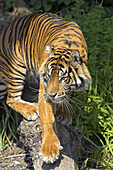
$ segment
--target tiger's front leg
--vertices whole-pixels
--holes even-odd
[[[60,143],[56,135],[53,127],[55,122],[54,113],[53,115],[52,107],[50,103],[46,101],[45,97],[42,97],[41,99],[41,92],[39,92],[39,113],[42,129],[42,144],[39,155],[42,157],[43,157],[43,161],[47,163],[52,163],[57,159],[58,159],[59,154],[59,150],[63,148],[62,147],[61,148]],[[44,89],[44,88],[41,82],[40,83],[40,90],[43,91]]]

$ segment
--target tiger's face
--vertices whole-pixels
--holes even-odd
[[[48,56],[48,57],[45,62],[41,68],[40,72],[41,74],[41,81],[42,81],[45,88],[45,95],[46,99],[50,100],[50,101],[58,103],[63,101],[70,91],[77,91],[77,92],[81,91],[88,90],[89,87],[91,82],[91,77],[87,68],[84,62],[83,62],[78,50],[65,50],[67,49],[59,50],[55,50],[50,47],[50,45],[47,45],[46,48],[46,52]]]

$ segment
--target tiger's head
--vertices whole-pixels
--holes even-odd
[[[48,56],[46,60],[43,64],[40,71],[41,75],[41,80],[45,88],[45,98],[53,102],[58,103],[63,101],[70,91],[75,91],[79,92],[80,91],[88,90],[89,87],[91,82],[91,77],[87,68],[84,61],[83,60],[80,56],[80,54],[78,50],[62,49],[54,49],[49,45],[47,45],[46,48],[46,52]]]

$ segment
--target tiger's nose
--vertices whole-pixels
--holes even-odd
[[[52,98],[55,98],[57,95],[57,93],[52,93],[48,95]]]
[[[58,96],[60,97],[61,95],[61,97],[65,95],[65,93],[64,92],[60,92]]]

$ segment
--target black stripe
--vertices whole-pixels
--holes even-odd
[[[68,33],[67,34],[64,34],[64,36],[67,36],[71,38],[71,37],[76,37],[79,38],[80,40],[82,40],[82,38],[74,34],[68,34]],[[78,34],[81,35],[79,32],[73,31],[76,32]],[[70,29],[67,30],[67,32],[70,31]],[[71,29],[72,30],[72,29]]]
[[[7,92],[7,87],[4,89],[0,89],[0,96],[1,94],[1,93],[6,92]],[[1,86],[1,85],[0,84],[0,86]]]
[[[52,67],[53,66],[57,66],[57,63],[53,63],[49,65]]]
[[[13,82],[13,83],[8,81],[8,85],[9,84],[14,87],[19,87],[24,84],[22,82],[18,82],[18,84],[18,85],[14,83],[17,83],[17,82]],[[11,89],[14,90],[16,89]],[[20,84],[20,85],[19,86],[19,84]],[[8,89],[9,91],[9,88]]]
[[[13,94],[17,93],[22,92],[22,88],[21,90],[15,90],[11,88],[8,88],[8,91],[9,89],[12,94]],[[12,92],[12,90],[13,90],[13,91]]]
[[[9,44],[12,37],[12,33],[14,28],[15,20],[11,23],[11,28],[8,40],[8,42]],[[15,37],[16,37],[18,26],[20,22],[23,18],[23,17],[19,19],[18,20],[16,24],[14,32],[15,30]]]
[[[10,26],[7,26],[4,32],[2,39],[2,49],[5,55],[7,54],[5,46],[5,40],[7,31],[9,27]]]
[[[62,55],[66,57],[64,58],[70,59],[68,58],[70,57],[65,54]]]
[[[21,95],[13,96],[9,95],[11,96],[8,95],[9,98],[12,98],[21,97]],[[8,104],[12,104],[12,102],[8,102]]]
[[[34,57],[34,49],[36,48],[31,46],[35,45],[33,44],[33,40],[30,45],[30,56],[28,56],[30,59],[30,63],[32,71],[33,69],[33,65],[32,60]],[[33,52],[32,54],[32,49],[33,47]]]
[[[59,64],[60,67],[64,68],[64,65],[63,64]]]

